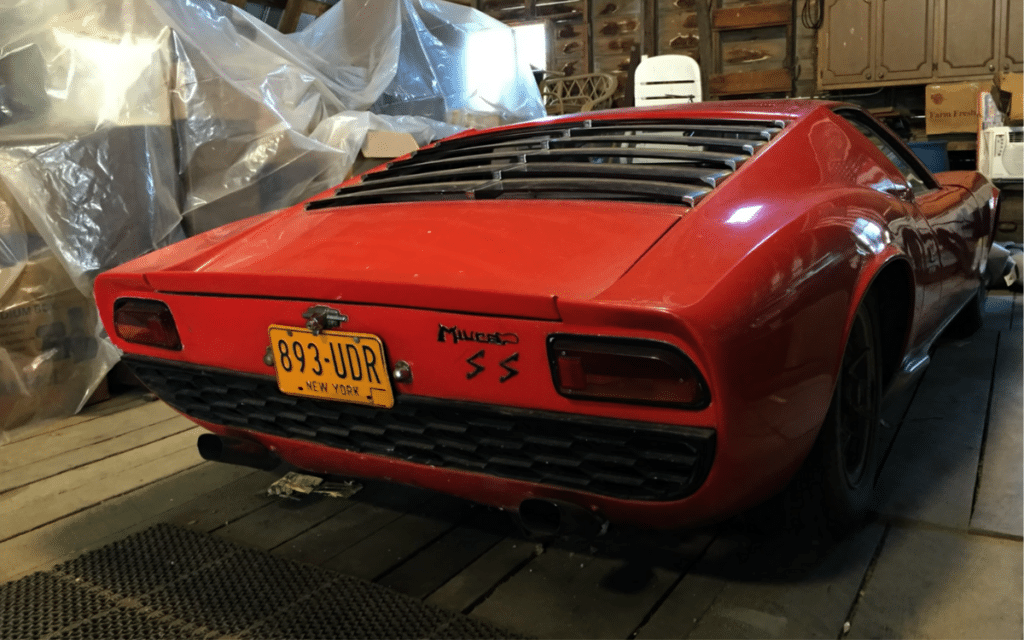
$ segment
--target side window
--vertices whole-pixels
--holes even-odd
[[[869,125],[858,112],[837,112],[867,138],[888,158],[906,179],[916,196],[934,188],[933,180],[926,174],[922,172],[915,166],[915,162],[907,158],[898,150],[883,138],[874,127]]]

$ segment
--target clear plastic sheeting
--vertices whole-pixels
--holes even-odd
[[[84,293],[89,293],[95,274],[182,237],[181,220],[188,234],[247,216],[287,206],[344,179],[355,157],[325,144],[316,132],[338,115],[370,109],[383,115],[428,117],[436,121],[432,136],[449,134],[457,126],[491,126],[545,115],[530,69],[518,59],[511,29],[463,5],[425,0],[343,0],[299,34],[284,35],[245,12],[218,0],[66,0],[50,3],[0,0],[5,19],[0,30],[0,168],[15,198]]]
[[[324,59],[330,63],[348,62],[368,55],[363,64],[382,69],[390,54],[398,57],[392,76],[370,110],[377,113],[399,115],[419,115],[470,126],[488,126],[543,117],[545,113],[536,83],[528,64],[518,56],[513,31],[500,22],[466,6],[428,0],[344,0],[292,39],[316,51],[325,51]],[[339,36],[353,42],[340,61],[337,56]],[[372,34],[393,33],[398,39],[387,43],[388,49],[379,48],[383,43]],[[364,51],[360,46],[360,39],[368,45]],[[358,35],[363,28],[372,35]]]
[[[10,100],[0,111],[0,178],[84,294],[90,295],[92,278],[99,272],[181,237],[180,187],[177,175],[168,80],[171,70],[171,31],[143,12],[143,3],[92,2],[75,7],[59,2],[44,9],[34,3],[4,9],[3,41],[0,45],[0,70],[9,70],[2,80]],[[8,31],[9,21],[21,26],[17,32]],[[14,103],[26,95],[30,106]],[[35,19],[18,20],[27,14]]]
[[[225,167],[225,159],[233,156],[225,150],[240,142],[236,140],[218,140],[206,145],[193,157],[188,169],[188,205],[182,225],[190,236],[257,213],[279,209],[321,192],[343,181],[354,170],[359,171],[371,168],[383,160],[355,165],[368,132],[372,130],[404,132],[413,135],[419,145],[460,132],[463,128],[417,116],[382,116],[367,112],[347,111],[323,118],[308,136],[286,128],[265,133],[246,147],[242,153],[249,158],[274,158],[268,162],[236,163]],[[232,184],[232,189],[224,191],[225,182]]]
[[[96,274],[181,238],[238,219],[288,206],[339,183],[352,172],[367,132],[374,130],[409,132],[422,144],[470,126],[488,126],[544,116],[541,100],[527,65],[518,59],[511,30],[491,18],[460,5],[426,0],[343,0],[299,34],[284,35],[245,12],[217,0],[0,0],[0,183],[8,216],[0,230],[0,311],[48,299],[65,311],[79,306],[72,293],[88,301]],[[0,327],[0,424],[29,398],[42,397],[43,381],[66,375],[43,374],[45,357],[40,335],[32,346],[23,340],[13,348]],[[82,403],[113,362],[108,341],[85,350],[63,383],[64,395],[37,415],[69,413]],[[91,311],[84,320],[66,315],[39,319],[63,324],[66,335],[96,341],[101,331]]]
[[[5,146],[0,128],[0,175],[49,246],[56,251],[76,286],[86,295],[91,295],[91,281],[98,273],[184,236],[179,225],[181,218],[177,204],[177,184],[170,133],[167,127],[141,125],[110,128],[58,143],[43,141]]]
[[[118,352],[104,335],[94,303],[76,287],[55,254],[35,231],[7,190],[0,184],[0,444],[5,442],[13,430],[38,421],[72,414],[80,408],[118,358]]]

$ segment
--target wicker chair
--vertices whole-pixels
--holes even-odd
[[[617,81],[613,75],[605,73],[595,73],[573,76],[545,78],[541,84],[541,92],[548,115],[559,115],[607,108],[611,107],[611,99],[617,87]]]

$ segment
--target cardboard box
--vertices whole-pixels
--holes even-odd
[[[371,130],[367,132],[361,151],[364,158],[374,158],[393,159],[407,154],[420,148],[414,137],[410,133],[375,130]]]
[[[1024,123],[1024,74],[1018,73],[1005,73],[996,76],[993,82],[992,93],[997,105],[1006,118],[1006,126],[1018,126]]]
[[[451,124],[462,126],[474,129],[485,129],[499,126],[503,124],[500,114],[483,114],[475,112],[456,110],[449,111],[447,121]]]
[[[38,234],[4,181],[0,178],[0,446],[14,429],[39,421],[72,415],[87,398],[117,358],[114,346],[100,339],[100,322],[95,302],[78,289],[63,264]]]
[[[979,82],[967,82],[965,83],[954,83],[932,84],[926,87],[925,105],[926,115],[926,134],[930,135],[950,133],[977,133],[979,125],[978,105],[980,92],[990,89]]]
[[[388,161],[416,150],[420,147],[414,137],[410,133],[375,130],[371,130],[367,133],[360,151],[349,170],[344,179],[346,180],[371,170],[383,164]]]
[[[74,412],[98,374],[96,360],[99,346],[96,336],[98,320],[94,303],[75,288],[68,274],[52,252],[0,270],[0,280],[6,283],[0,293],[0,433],[31,421]]]

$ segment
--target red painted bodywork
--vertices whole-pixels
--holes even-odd
[[[786,128],[695,207],[578,200],[499,200],[366,205],[308,211],[301,205],[231,224],[143,257],[99,276],[94,289],[101,316],[117,346],[131,354],[269,376],[274,370],[263,362],[269,324],[303,325],[301,315],[313,302],[332,303],[351,317],[344,330],[377,334],[385,343],[389,361],[407,360],[415,373],[411,384],[395,383],[395,393],[673,425],[707,427],[716,430],[715,458],[707,479],[693,495],[679,501],[657,503],[614,499],[579,491],[426,466],[209,424],[211,431],[258,440],[300,468],[323,473],[390,478],[514,510],[527,497],[557,498],[595,509],[611,519],[654,527],[688,526],[719,519],[762,501],[783,487],[809,452],[829,405],[849,325],[858,304],[883,270],[895,270],[906,289],[892,304],[906,310],[909,328],[891,362],[905,364],[924,354],[943,326],[974,294],[991,240],[996,190],[976,173],[949,173],[937,175],[938,186],[908,203],[887,190],[906,181],[881,152],[835,112],[837,104],[808,101],[749,101],[589,113],[587,119],[634,117],[786,120]],[[700,411],[570,399],[554,391],[545,340],[553,333],[651,338],[675,345],[692,359],[710,388],[711,403]],[[111,328],[114,300],[123,297],[158,298],[171,308],[184,348],[172,351],[124,343]],[[464,379],[465,362],[481,345],[437,342],[438,323],[479,332],[513,332],[519,335],[519,376],[501,385],[496,374]],[[514,347],[490,345],[486,358],[496,363]],[[876,244],[855,239],[865,229],[881,233]]]

